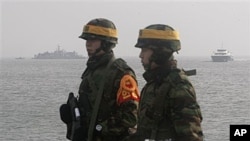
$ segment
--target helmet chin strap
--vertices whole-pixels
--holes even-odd
[[[145,70],[148,71],[152,70],[152,65],[153,61],[150,56],[149,61],[149,63],[144,65],[143,65]]]
[[[171,52],[166,59],[167,59],[166,62],[160,63],[161,64],[157,63],[155,56],[156,58],[156,54],[153,53],[150,57],[149,59],[149,63],[145,65],[144,66],[145,70],[149,71],[155,68],[152,68],[153,64],[153,61],[156,65],[163,66],[161,65],[166,65],[166,63],[168,63],[174,60],[174,57]],[[172,67],[171,65],[170,67]]]
[[[101,41],[101,44],[99,48],[97,49],[96,50],[93,54],[92,57],[96,57],[98,53],[102,50],[105,52],[108,52],[109,50],[104,49],[108,47],[108,46],[106,42],[105,41]]]
[[[101,47],[97,49],[96,50],[93,54],[92,57],[96,57],[98,53],[102,50],[102,47]]]

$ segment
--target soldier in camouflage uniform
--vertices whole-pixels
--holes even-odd
[[[85,25],[82,34],[78,37],[86,40],[86,48],[89,58],[87,62],[87,67],[82,75],[82,81],[80,85],[79,92],[78,104],[81,116],[81,125],[83,128],[81,136],[76,140],[83,141],[87,140],[90,141],[118,141],[129,135],[129,128],[133,128],[137,122],[137,110],[139,98],[139,92],[134,71],[127,64],[123,59],[115,59],[112,49],[114,48],[117,43],[117,31],[113,22],[103,18],[98,18],[92,20]],[[100,102],[96,108],[97,99],[99,95],[102,95],[100,101]],[[97,111],[97,117],[93,119],[93,113]],[[91,123],[95,123],[92,126]]]
[[[201,127],[202,116],[201,114],[200,107],[197,102],[194,88],[183,71],[177,68],[176,61],[173,57],[173,53],[181,49],[178,32],[168,25],[156,24],[148,26],[144,29],[140,30],[138,41],[135,46],[141,49],[140,56],[142,64],[145,70],[143,76],[147,82],[141,92],[141,97],[139,105],[138,118],[138,124],[137,133],[128,139],[130,141],[142,141],[146,140],[163,141],[203,141],[203,133]]]

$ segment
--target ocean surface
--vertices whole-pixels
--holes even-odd
[[[59,113],[59,109],[60,105],[66,102],[69,92],[73,92],[77,94],[78,88],[81,80],[80,77],[85,67],[86,60],[82,59],[70,60],[47,60],[25,59],[2,59],[0,63],[0,141],[66,141],[66,125],[60,120]],[[201,107],[203,118],[202,126],[205,136],[205,141],[229,141],[229,128],[231,124],[250,124],[250,57],[235,57],[235,61],[219,63],[211,62],[210,58],[198,57],[194,58],[188,57],[178,57],[178,67],[186,69],[197,69],[197,75],[189,77],[195,88],[197,95],[197,99]],[[142,77],[143,69],[138,57],[126,57],[124,58],[135,71],[138,78],[140,90],[145,82]]]

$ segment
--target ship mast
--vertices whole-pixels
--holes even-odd
[[[221,46],[222,50],[224,48],[223,43],[222,41]]]
[[[58,53],[60,50],[60,45],[58,43],[57,48]]]

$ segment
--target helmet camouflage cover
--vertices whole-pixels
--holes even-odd
[[[179,37],[179,33],[176,31],[171,27],[167,25],[159,24],[155,24],[148,26],[144,29],[142,29],[140,30],[138,39],[136,44],[135,47],[142,48],[147,47],[151,45],[159,47],[164,47],[171,50],[173,52],[177,51],[181,49],[181,46]]]
[[[106,41],[112,43],[117,44],[118,37],[117,36],[117,31],[115,26],[113,22],[109,20],[102,18],[98,18],[90,21],[83,27],[83,31],[79,38],[85,39],[85,40],[93,38],[94,39],[98,39]]]

